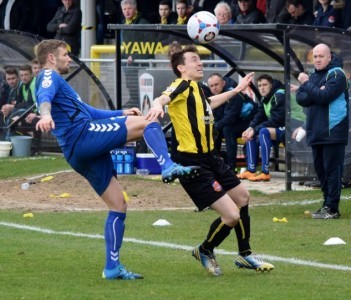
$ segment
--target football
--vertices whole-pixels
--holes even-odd
[[[187,32],[190,38],[194,40],[196,43],[205,44],[209,43],[215,40],[219,33],[220,26],[218,21],[216,17],[211,13],[207,11],[200,11],[191,16],[187,24]]]

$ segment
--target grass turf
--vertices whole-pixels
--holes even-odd
[[[199,263],[191,257],[191,248],[204,239],[209,223],[214,219],[215,213],[211,211],[196,213],[189,211],[130,211],[127,216],[125,239],[121,252],[121,259],[128,269],[143,274],[146,279],[134,281],[108,281],[101,279],[101,273],[104,263],[104,241],[102,235],[105,213],[34,213],[34,218],[22,218],[22,212],[0,211],[0,234],[1,238],[0,275],[2,299],[105,299],[114,295],[121,299],[213,299],[217,298],[228,299],[234,297],[238,299],[320,299],[345,298],[351,291],[349,280],[351,269],[350,257],[349,218],[351,211],[347,201],[342,205],[343,219],[329,221],[305,219],[303,211],[314,207],[297,205],[287,206],[277,205],[256,207],[251,210],[252,226],[252,249],[262,255],[269,256],[276,269],[269,273],[261,274],[251,270],[238,270],[233,263],[237,247],[234,233],[221,246],[217,258],[224,272],[223,276],[214,278],[207,274]],[[324,246],[322,242],[335,235],[346,241],[347,245]],[[167,219],[173,226],[155,227],[151,224],[159,218]],[[276,223],[271,220],[274,216],[287,218],[289,223]],[[8,223],[25,225],[29,227],[21,229],[3,226]],[[44,230],[41,231],[28,230],[34,226]],[[81,236],[68,235],[71,233],[82,233]],[[50,235],[45,229],[53,230]],[[343,265],[348,270],[341,270]]]
[[[351,269],[349,223],[351,212],[350,201],[351,189],[344,189],[341,204],[342,219],[336,220],[313,220],[305,217],[303,211],[317,209],[320,191],[296,192],[284,192],[272,195],[265,195],[259,192],[251,191],[253,200],[259,198],[267,203],[275,203],[265,206],[253,206],[250,211],[252,223],[252,234],[251,245],[253,250],[277,267],[272,272],[263,274],[250,270],[238,270],[233,263],[237,247],[234,233],[219,247],[217,259],[225,275],[215,279],[207,274],[198,261],[191,257],[191,249],[205,238],[209,225],[217,215],[212,211],[197,213],[190,211],[129,211],[126,223],[125,241],[121,250],[121,259],[128,269],[143,274],[145,280],[129,281],[107,281],[100,278],[104,263],[104,251],[103,228],[106,214],[102,212],[34,212],[34,218],[23,218],[23,211],[0,210],[0,299],[106,299],[112,298],[127,299],[310,299],[345,299],[351,292],[349,281]],[[63,158],[20,159],[1,159],[1,178],[5,178],[58,171],[69,168]],[[338,236],[345,241],[347,245],[323,246],[327,238]],[[169,221],[173,226],[153,227],[152,223],[161,218]],[[287,223],[272,222],[273,217],[288,219]],[[318,200],[311,205],[302,200]],[[28,227],[15,228],[15,224]]]

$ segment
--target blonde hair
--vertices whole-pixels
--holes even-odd
[[[52,54],[57,55],[58,49],[61,48],[67,49],[67,43],[61,40],[49,39],[51,40],[44,40],[40,42],[37,46],[36,51],[36,57],[40,65],[43,66],[46,64],[48,54]]]

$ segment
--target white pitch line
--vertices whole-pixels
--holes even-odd
[[[94,239],[104,239],[104,235],[94,234],[89,234],[65,231],[58,231],[37,227],[25,225],[14,223],[4,222],[0,222],[1,226],[9,227],[24,230],[33,231],[46,234],[58,235],[62,235],[87,238]],[[285,258],[276,256],[264,255],[259,254],[260,257],[271,261],[275,261],[297,265],[314,267],[337,270],[344,271],[351,271],[351,267],[347,266],[315,262],[315,261],[302,260],[294,258]],[[149,241],[132,238],[124,238],[123,241],[128,242],[152,246],[168,248],[179,250],[191,251],[194,248],[191,246],[181,245],[170,243],[165,242]],[[227,255],[235,255],[238,253],[219,249],[216,250],[216,254]]]

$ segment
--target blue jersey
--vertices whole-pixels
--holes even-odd
[[[97,110],[83,102],[79,96],[60,74],[50,69],[45,69],[38,75],[37,82],[37,98],[38,108],[44,102],[48,102],[51,104],[52,108],[51,114],[55,123],[55,128],[52,132],[57,138],[61,147],[64,140],[64,136],[66,136],[68,132],[74,129],[76,135],[79,136],[80,134],[76,127],[82,124],[82,123],[96,119],[100,119],[119,116],[122,116],[122,111],[115,111]]]
[[[120,110],[114,111],[100,110],[92,107],[82,101],[79,96],[60,74],[53,70],[49,69],[44,69],[39,74],[37,80],[37,103],[39,108],[42,103],[47,102],[51,104],[51,114],[56,127],[52,131],[56,137],[65,157],[70,165],[79,173],[87,178],[97,193],[101,195],[107,187],[111,179],[111,176],[115,175],[111,158],[110,151],[124,145],[127,139],[126,118]]]

